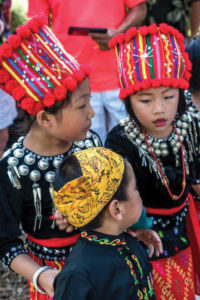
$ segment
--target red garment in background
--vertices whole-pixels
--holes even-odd
[[[48,16],[52,12],[52,24],[53,30],[56,35],[63,44],[67,51],[75,57],[81,63],[87,64],[91,67],[92,71],[90,79],[92,92],[100,92],[117,89],[119,88],[119,84],[115,59],[114,50],[109,50],[103,51],[96,48],[97,43],[87,36],[70,36],[67,34],[69,26],[99,27],[104,28],[104,27],[113,29],[118,27],[123,22],[125,15],[125,6],[133,7],[147,0],[86,0],[29,0],[29,7],[28,16],[30,17],[39,14],[44,13]]]

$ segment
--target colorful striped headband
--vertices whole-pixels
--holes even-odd
[[[149,26],[144,26],[137,28],[131,28],[124,34],[120,34],[116,36],[110,41],[109,46],[115,49],[121,88],[120,97],[122,99],[139,91],[142,89],[148,89],[152,87],[156,88],[160,86],[169,86],[176,88],[186,89],[190,86],[188,82],[190,77],[191,64],[188,55],[185,51],[184,38],[178,30],[166,24],[160,24],[160,27],[153,24]]]
[[[40,16],[32,19],[26,25],[18,26],[16,35],[11,35],[6,42],[0,46],[0,87],[13,96],[19,106],[30,114],[36,115],[43,108],[52,106],[57,101],[61,101],[65,99],[68,91],[73,92],[77,87],[89,73],[88,67],[81,65],[68,53],[64,49],[62,45],[55,36],[48,26],[46,26],[46,18]]]

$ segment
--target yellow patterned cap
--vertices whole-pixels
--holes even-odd
[[[82,227],[86,225],[95,218],[104,207],[112,198],[114,194],[117,190],[121,182],[124,172],[124,161],[121,156],[108,149],[101,147],[96,147],[94,148],[90,148],[74,154],[79,162],[83,175],[76,179],[65,184],[58,192],[54,191],[54,201],[57,209],[59,210],[60,214],[66,217],[70,223],[76,227]]]

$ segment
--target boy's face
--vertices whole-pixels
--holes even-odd
[[[142,211],[142,201],[139,193],[137,189],[135,176],[132,168],[130,164],[131,163],[127,163],[128,183],[126,191],[127,200],[120,203],[122,205],[123,209],[124,219],[123,217],[122,223],[123,229],[126,229],[137,222],[139,219],[141,215]]]
[[[71,102],[68,106],[63,108],[61,112],[61,115],[59,119],[53,114],[53,125],[51,129],[51,134],[56,138],[63,141],[71,142],[85,139],[86,135],[89,130],[91,126],[91,119],[94,115],[94,112],[90,104],[90,87],[88,78],[85,78],[84,80],[72,94],[71,98]]]
[[[179,90],[169,87],[164,87],[162,86],[158,88],[151,88],[147,90],[143,90],[138,92],[130,97],[131,106],[134,113],[140,123],[143,127],[146,132],[153,137],[158,138],[163,138],[168,137],[172,130],[172,123],[175,117],[177,111],[179,99]]]

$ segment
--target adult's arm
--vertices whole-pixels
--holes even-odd
[[[106,34],[104,34],[94,33],[90,34],[91,38],[97,42],[101,50],[105,50],[109,49],[108,44],[109,40],[114,36],[120,33],[123,33],[127,31],[130,27],[135,26],[141,26],[146,16],[147,10],[146,2],[144,1],[137,1],[140,3],[130,8],[124,19],[117,29],[112,29],[114,28],[109,28]]]

